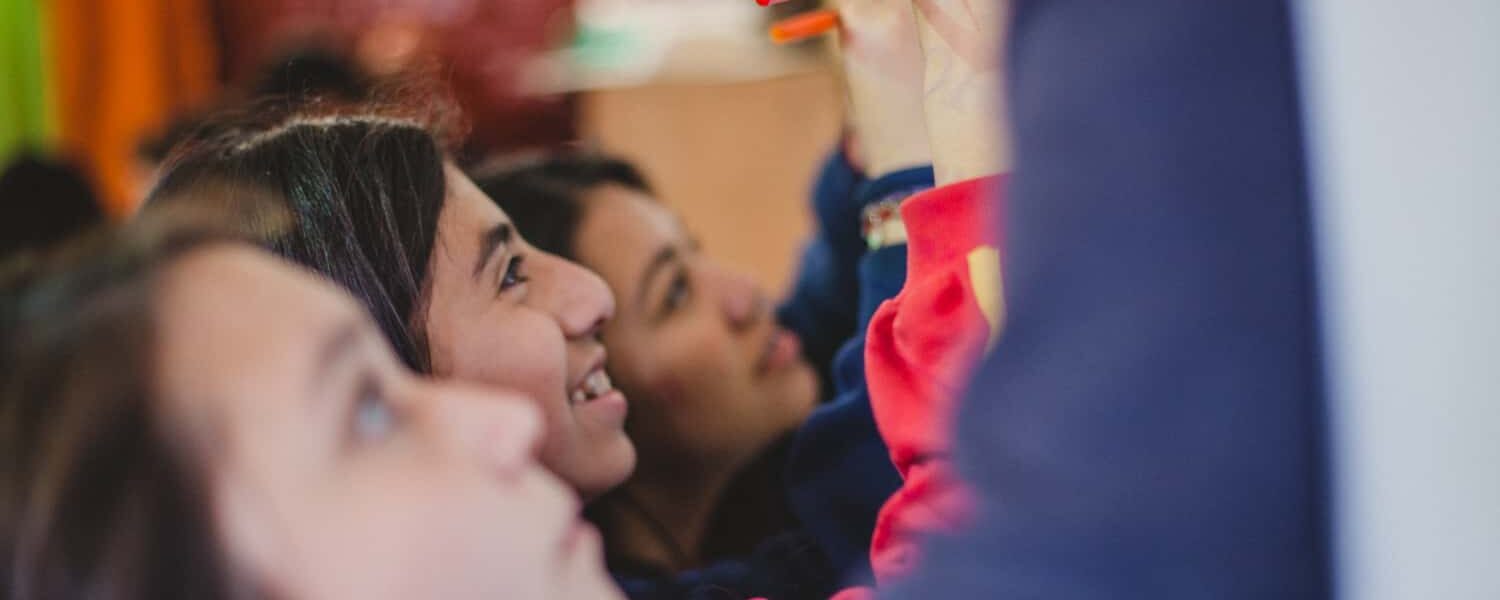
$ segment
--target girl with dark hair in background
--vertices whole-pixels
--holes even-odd
[[[602,328],[602,338],[611,351],[610,375],[634,401],[627,427],[641,455],[635,475],[624,486],[592,504],[589,513],[604,533],[610,567],[631,597],[650,598],[660,589],[691,584],[704,574],[722,570],[780,531],[801,530],[816,540],[835,577],[861,577],[878,509],[900,483],[872,417],[864,384],[862,330],[875,306],[901,289],[906,257],[903,239],[889,221],[904,198],[932,186],[931,152],[923,119],[922,61],[908,5],[905,13],[884,10],[877,19],[845,6],[845,66],[850,88],[850,137],[823,167],[812,198],[818,231],[807,247],[793,292],[777,306],[748,279],[703,253],[673,210],[656,200],[643,178],[630,165],[604,155],[571,153],[483,165],[475,180],[539,246],[595,270],[617,296],[617,317]]]
[[[477,183],[509,213],[523,232],[540,246],[596,270],[608,281],[618,300],[617,319],[603,328],[601,340],[611,349],[610,376],[634,402],[627,427],[648,469],[631,482],[591,503],[586,514],[604,530],[610,568],[633,599],[669,598],[708,582],[752,589],[750,561],[754,559],[811,589],[807,597],[826,596],[838,578],[806,536],[783,535],[767,543],[767,538],[798,527],[782,495],[782,467],[788,451],[788,434],[806,419],[818,401],[819,376],[800,352],[797,337],[779,325],[766,296],[744,277],[703,255],[672,213],[655,201],[644,178],[632,165],[606,155],[583,153],[556,155],[476,172]],[[610,259],[621,261],[618,272],[610,270]],[[646,482],[671,484],[654,489]],[[579,254],[580,246],[598,254]]]
[[[313,600],[546,598],[588,600],[620,597],[603,570],[597,535],[579,520],[575,494],[533,459],[543,422],[532,401],[510,394],[431,382],[405,368],[361,306],[325,280],[275,258],[221,229],[149,220],[85,239],[5,281],[0,326],[7,364],[0,387],[0,588],[13,600],[293,598]]]

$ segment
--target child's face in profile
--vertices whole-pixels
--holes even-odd
[[[441,377],[514,389],[530,398],[543,416],[544,429],[539,454],[540,461],[587,499],[598,495],[622,483],[635,468],[635,448],[625,433],[626,397],[614,388],[605,370],[606,351],[597,334],[614,312],[614,296],[596,275],[577,265],[533,248],[517,233],[505,214],[460,171],[447,167],[448,194],[437,224],[437,237],[430,259],[426,307],[417,318],[424,318],[434,373]]]
[[[196,251],[168,269],[156,307],[159,352],[156,377],[168,430],[206,470],[215,521],[230,558],[252,577],[278,593],[297,598],[619,598],[603,569],[597,533],[579,521],[577,497],[533,459],[542,421],[532,402],[515,396],[437,384],[414,377],[399,364],[364,311],[332,285],[249,247],[222,245]]]
[[[751,280],[704,255],[670,210],[639,192],[610,184],[591,190],[573,242],[578,261],[601,275],[618,298],[616,318],[605,325],[603,338],[611,353],[610,372],[633,401],[632,433],[646,458],[659,466],[691,459],[710,469],[739,465],[800,424],[817,402],[817,376],[801,354],[799,339],[777,325],[770,300]]]

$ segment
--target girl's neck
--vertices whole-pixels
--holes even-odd
[[[658,567],[674,573],[697,567],[701,564],[704,537],[712,519],[733,476],[733,469],[719,469],[718,474],[695,477],[651,477],[649,473],[639,473],[620,488],[607,495],[598,506],[601,517],[609,524],[605,540],[609,554]]]

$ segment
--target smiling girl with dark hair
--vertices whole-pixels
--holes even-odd
[[[634,467],[635,449],[622,430],[627,401],[604,373],[605,352],[596,335],[614,311],[613,297],[598,277],[574,264],[532,247],[514,228],[505,214],[453,166],[430,123],[371,106],[331,108],[313,105],[287,109],[268,107],[212,118],[179,155],[170,161],[151,199],[152,206],[207,203],[236,205],[247,192],[275,198],[291,216],[288,230],[263,237],[264,244],[278,254],[331,278],[361,301],[405,364],[421,373],[514,389],[532,397],[547,419],[539,459],[588,499],[623,482]]]

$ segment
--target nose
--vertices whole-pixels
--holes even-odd
[[[556,318],[566,337],[570,339],[595,336],[606,322],[613,317],[615,306],[613,294],[601,278],[591,271],[572,262],[550,254],[540,253],[538,262],[542,263],[533,279],[537,289],[537,303]]]
[[[768,310],[768,301],[757,285],[746,275],[728,269],[709,267],[714,273],[711,278],[717,287],[722,310],[731,327],[737,330],[747,329],[758,323]]]
[[[477,459],[482,468],[499,476],[510,476],[522,472],[532,464],[542,438],[543,418],[536,404],[521,394],[507,391],[469,388],[447,383],[433,383],[432,401],[417,404],[435,412],[434,434],[442,437],[460,453]]]

